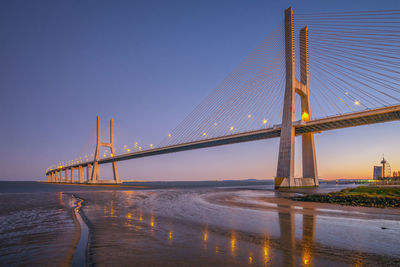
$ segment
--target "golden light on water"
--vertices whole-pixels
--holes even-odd
[[[265,267],[270,260],[269,253],[270,248],[269,241],[267,238],[265,241],[264,239],[263,246],[263,250],[264,262]]]
[[[114,217],[114,210],[113,205],[111,205],[110,212],[110,216],[113,217]]]
[[[153,229],[155,225],[154,217],[153,214],[151,217],[150,224]]]
[[[203,239],[205,242],[208,240],[208,231],[209,230],[205,229]]]
[[[248,264],[252,264],[253,262],[253,257],[251,251],[248,259]]]
[[[232,231],[231,238],[231,251],[233,255],[235,253],[236,245],[237,247],[236,240],[237,242],[236,238],[236,234],[233,232]]]
[[[173,236],[173,233],[171,229],[169,232],[169,240],[172,240]]]
[[[309,246],[308,245],[304,245],[303,247],[302,260],[303,266],[309,266],[313,265],[311,263],[311,250]]]
[[[132,217],[132,214],[131,213],[127,213],[126,217],[129,221]]]
[[[143,220],[142,212],[140,209],[139,221],[142,222]]]

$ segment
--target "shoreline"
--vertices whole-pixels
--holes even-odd
[[[308,194],[306,193],[299,196],[289,196],[288,199],[295,201],[321,203],[334,204],[344,206],[364,207],[381,208],[392,208],[396,209],[400,208],[400,187],[398,186],[391,187],[377,186],[359,186],[355,188],[349,188],[343,189],[337,192],[333,192],[314,194]]]

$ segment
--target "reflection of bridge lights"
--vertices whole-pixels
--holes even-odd
[[[173,238],[172,234],[172,230],[170,230],[169,233],[169,240],[172,240],[172,236]]]
[[[129,221],[132,217],[132,214],[131,213],[127,213],[126,217]]]
[[[263,244],[264,260],[264,265],[268,265],[266,264],[268,263],[270,259],[269,258],[269,241],[267,240],[265,240]]]
[[[152,214],[150,224],[153,229],[155,224],[153,215]]]
[[[354,104],[360,106],[360,102],[359,101],[355,101]]]
[[[252,264],[253,260],[253,257],[251,251],[248,259],[248,263],[251,264]]]
[[[236,236],[234,232],[231,234],[231,248],[232,254],[234,254],[236,247]]]
[[[203,240],[206,242],[208,239],[208,230],[206,229],[205,228],[204,233]]]

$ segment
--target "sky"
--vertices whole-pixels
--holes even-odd
[[[0,113],[2,125],[0,133],[0,180],[42,180],[47,167],[61,160],[71,160],[78,154],[95,124],[97,114],[101,117],[103,126],[112,117],[115,121],[115,139],[117,143],[132,143],[137,141],[142,144],[158,143],[177,125],[282,21],[284,9],[292,5],[294,13],[338,11],[400,9],[400,1],[269,1],[263,0],[243,1],[226,0],[153,1],[22,1],[6,0],[0,2]],[[279,139],[265,140],[126,161],[118,163],[121,179],[158,180],[272,179],[276,173]],[[371,178],[374,165],[378,164],[384,154],[393,170],[400,170],[400,145],[398,136],[400,121],[331,131],[315,135],[318,170],[320,178]],[[300,139],[296,137],[296,176],[301,176]],[[110,178],[111,165],[101,165],[102,178]]]

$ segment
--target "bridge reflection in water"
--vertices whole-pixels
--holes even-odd
[[[227,265],[282,266],[342,266],[366,264],[370,265],[399,262],[400,256],[396,254],[399,247],[387,231],[380,233],[390,249],[385,248],[383,255],[373,249],[383,246],[382,241],[376,240],[376,244],[372,244],[369,236],[374,236],[370,229],[379,229],[376,225],[377,221],[351,218],[340,215],[338,210],[330,214],[320,209],[311,208],[288,201],[279,204],[259,202],[244,207],[223,200],[229,196],[233,199],[238,198],[234,192],[217,193],[225,196],[215,199],[206,192],[206,199],[196,192],[191,192],[176,190],[167,191],[109,192],[79,193],[91,205],[84,211],[92,225],[94,236],[90,249],[91,261],[97,263],[125,265],[134,262],[138,265],[158,265],[166,263],[173,265],[184,264],[194,266],[214,265],[223,266]],[[343,230],[344,225],[352,227],[353,231]],[[360,238],[364,239],[362,244],[358,243]],[[385,223],[394,225],[391,221]]]

